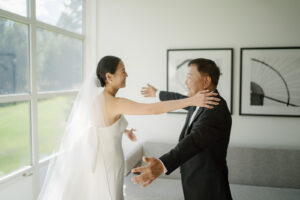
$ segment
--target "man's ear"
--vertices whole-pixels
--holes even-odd
[[[205,79],[205,88],[209,88],[212,82],[212,81],[210,76],[206,76]]]

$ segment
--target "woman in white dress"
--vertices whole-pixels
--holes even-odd
[[[123,200],[124,157],[122,147],[122,136],[124,132],[133,141],[136,139],[132,129],[128,131],[126,128],[128,124],[124,115],[145,115],[158,114],[167,112],[190,106],[198,106],[212,108],[212,105],[217,105],[218,98],[213,97],[217,94],[202,92],[195,95],[195,96],[180,100],[167,101],[149,104],[138,103],[125,98],[116,97],[118,90],[125,87],[127,75],[124,64],[121,59],[113,56],[106,56],[99,61],[96,72],[89,76],[81,88],[73,105],[56,157],[50,162],[45,180],[40,194],[38,200]],[[100,84],[105,89],[99,89]]]

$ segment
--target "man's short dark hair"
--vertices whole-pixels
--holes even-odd
[[[196,65],[198,70],[201,74],[205,74],[211,77],[212,83],[215,86],[219,85],[218,84],[220,74],[220,70],[219,68],[214,61],[208,59],[200,58],[196,58],[198,59],[191,60],[188,65],[188,66],[192,65]]]

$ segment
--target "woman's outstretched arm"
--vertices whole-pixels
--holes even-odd
[[[111,109],[112,107],[113,111],[116,115],[120,114],[135,115],[148,115],[159,114],[168,112],[176,110],[190,106],[198,106],[202,107],[213,108],[212,104],[213,105],[218,105],[219,98],[213,97],[217,95],[216,93],[212,93],[198,92],[197,94],[192,97],[187,98],[178,100],[173,100],[154,103],[147,104],[145,103],[140,103],[124,98],[116,98],[112,104]]]

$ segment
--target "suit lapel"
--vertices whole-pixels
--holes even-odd
[[[190,119],[193,113],[196,108],[194,105],[193,107],[191,107],[188,113],[186,121],[183,129],[179,138],[179,141],[185,137],[186,130],[187,131],[188,131],[186,135],[190,134],[189,133],[189,130],[192,125],[202,113],[204,110],[204,108],[202,107],[200,107],[192,121],[190,126],[188,126]],[[219,93],[217,89],[216,89],[212,92],[220,94]]]
[[[200,107],[195,116],[193,119],[193,120],[190,125],[191,126],[187,127],[186,126],[184,127],[188,129],[186,135],[188,135],[190,130],[189,130],[192,125],[202,113],[204,110],[204,108],[202,107]],[[219,94],[218,90],[216,89],[212,92],[217,93]],[[191,118],[191,115],[190,116]],[[184,138],[184,135],[183,136]]]
[[[195,116],[193,119],[193,120],[188,128],[189,129],[196,120],[201,114],[204,110],[204,108],[200,107]],[[189,130],[186,131],[188,131],[186,135],[190,134],[189,133]]]
[[[188,125],[188,121],[189,122],[192,115],[196,108],[194,105],[193,107],[191,107],[187,115],[187,116],[184,127],[179,138],[180,141],[182,138],[183,138]]]
[[[204,108],[200,107],[197,112],[194,118],[193,119],[192,123],[191,124],[195,121],[200,114],[204,111]]]

